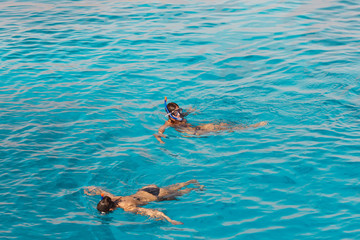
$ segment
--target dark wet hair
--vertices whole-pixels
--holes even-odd
[[[105,213],[109,212],[111,208],[115,208],[115,204],[111,199],[110,197],[106,196],[97,204],[97,210],[101,212],[105,212]]]
[[[172,103],[169,103],[168,102],[167,107],[170,113],[176,109],[176,108],[180,108],[179,107],[176,103],[170,102]],[[165,110],[166,112],[166,109]],[[170,116],[169,117],[170,119]]]

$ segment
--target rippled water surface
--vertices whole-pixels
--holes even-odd
[[[360,239],[360,129],[359,125],[360,21],[360,3],[353,0],[233,1],[124,1],[6,0],[0,3],[0,196],[0,237],[20,239],[282,239]],[[83,195],[83,187],[91,185],[99,186],[119,195],[127,195],[148,184],[167,185],[196,178],[206,186],[206,191],[192,192],[176,201],[151,203],[145,207],[158,209],[184,224],[177,226],[118,210],[106,216],[100,215],[95,208],[100,197]],[[165,121],[163,103],[164,96],[185,108],[194,107],[198,111],[187,118],[191,124],[219,122],[250,124],[262,121],[270,122],[266,127],[234,132],[227,132],[201,137],[190,137],[170,129],[166,130],[165,144],[159,144],[153,135]]]

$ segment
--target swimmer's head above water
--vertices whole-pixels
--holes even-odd
[[[106,196],[104,197],[102,193],[101,197],[101,201],[97,204],[97,210],[101,212],[102,213],[107,213],[114,210],[116,207],[115,203],[112,201],[110,197]]]
[[[182,108],[178,108],[180,107],[175,103],[172,102],[167,104],[167,98],[166,96],[164,102],[166,113],[167,111],[167,116],[172,120],[182,121],[183,119]]]

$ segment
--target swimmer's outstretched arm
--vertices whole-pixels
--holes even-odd
[[[92,186],[88,186],[90,187],[85,187],[84,189],[84,193],[87,195],[93,196],[96,195],[101,195],[103,192],[104,196],[109,196],[111,198],[116,198],[118,197],[98,187]]]
[[[165,219],[174,225],[179,225],[183,224],[182,222],[170,219],[169,217],[162,212],[157,210],[144,208],[138,207],[134,207],[136,208],[126,209],[123,210],[131,212],[141,215],[148,216],[152,218],[154,218],[158,220],[163,220]]]
[[[185,117],[189,115],[189,114],[194,112],[197,111],[195,108],[189,107],[191,108],[185,109],[185,112],[183,113],[183,117]]]
[[[166,135],[162,134],[166,131],[164,130],[169,126],[166,121],[165,124],[159,128],[158,133],[153,135],[156,137],[155,138],[161,143],[164,144],[165,142],[160,138],[162,137],[166,138]]]

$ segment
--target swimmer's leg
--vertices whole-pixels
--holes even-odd
[[[203,190],[203,186],[199,188],[188,188],[181,190],[177,191],[177,193],[178,195],[176,196],[181,196],[188,193],[194,190],[200,190],[198,189]]]
[[[174,225],[178,225],[183,224],[182,222],[170,219],[169,217],[162,212],[159,211],[154,209],[149,209],[140,207],[136,207],[136,208],[123,209],[126,211],[132,212],[141,215],[148,216],[157,220],[164,220],[164,219],[168,221]]]
[[[229,129],[230,132],[238,130],[243,130],[249,128],[256,128],[267,125],[268,123],[267,121],[263,121],[255,124],[252,124],[248,126],[238,126],[240,125],[234,126],[230,128]]]
[[[189,181],[181,183],[179,183],[162,188],[160,188],[159,199],[162,200],[175,200],[176,195],[177,196],[180,196],[184,194],[180,194],[178,193],[185,190],[179,190],[182,188],[189,185],[189,184],[193,184],[198,187],[196,188],[190,188],[193,189],[198,189],[203,190],[204,188],[204,186],[199,184],[197,180],[189,180]]]
[[[181,190],[174,191],[164,196],[161,196],[159,195],[158,201],[172,200],[176,200],[176,197],[181,196],[190,192],[194,190],[204,190],[204,186],[202,185],[198,186],[200,187],[192,188],[188,188]]]
[[[200,186],[199,182],[197,180],[193,179],[194,180],[188,180],[190,181],[174,184],[163,188],[169,191],[176,191],[182,188],[191,184],[193,184],[197,186]]]

